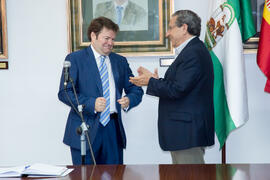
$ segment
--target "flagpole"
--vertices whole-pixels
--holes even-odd
[[[222,148],[222,164],[226,164],[226,144],[225,142]]]

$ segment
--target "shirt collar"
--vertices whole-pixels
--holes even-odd
[[[95,59],[98,60],[100,59],[101,54],[98,53],[92,45],[90,45],[91,48],[93,52]],[[105,57],[107,57],[106,55]]]
[[[192,37],[188,39],[181,44],[179,46],[175,48],[175,55],[178,56],[181,52],[192,39],[196,37],[197,36],[192,36]]]
[[[119,6],[123,7],[123,11],[125,9],[128,4],[128,0],[127,1],[122,4],[123,5],[117,5],[114,1],[115,10],[117,6]]]

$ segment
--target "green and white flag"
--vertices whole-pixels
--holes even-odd
[[[210,0],[209,14],[208,16],[206,33],[205,38],[205,43],[209,50],[212,58],[214,69],[214,99],[215,121],[215,130],[220,144],[220,148],[222,148],[230,132],[244,124],[248,119],[248,105],[246,84],[245,71],[245,67],[241,34],[247,36],[242,39],[246,39],[255,33],[254,25],[252,20],[250,17],[252,30],[246,30],[243,24],[246,24],[246,20],[241,19],[241,14],[240,10],[245,11],[250,11],[247,15],[251,15],[251,9],[241,9],[241,1],[250,5],[249,0]]]

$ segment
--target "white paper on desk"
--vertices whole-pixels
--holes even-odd
[[[50,165],[46,164],[37,163],[30,166],[30,167],[23,171],[23,175],[24,174],[31,176],[33,175],[42,176],[61,176],[64,172],[68,170],[68,168],[59,166]]]
[[[40,177],[63,177],[67,175],[75,169],[67,169],[64,173],[59,176],[55,176],[49,175],[46,176],[42,175],[30,175],[26,177],[37,177],[35,178]]]
[[[25,166],[16,166],[16,167],[0,168],[0,178],[3,177],[20,177],[21,175],[21,174],[25,168]]]
[[[61,177],[65,176],[70,173],[73,169],[69,169],[65,167],[50,165],[37,163],[29,166],[20,166],[4,168],[0,168],[0,178],[7,177],[20,177],[24,175],[26,175],[29,177]]]

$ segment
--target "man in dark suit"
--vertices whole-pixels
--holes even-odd
[[[114,40],[119,29],[118,25],[113,22],[109,19],[104,17],[100,17],[93,20],[89,26],[88,31],[88,37],[91,43],[89,47],[72,53],[66,56],[66,61],[71,61],[70,76],[73,80],[78,96],[79,102],[84,105],[83,112],[83,116],[86,122],[89,126],[89,135],[91,139],[93,150],[97,164],[123,164],[123,150],[126,146],[126,138],[121,117],[121,108],[127,111],[136,106],[141,102],[143,91],[141,88],[134,85],[129,82],[129,77],[133,75],[131,70],[125,57],[119,55],[111,52],[114,44]],[[80,136],[76,134],[76,130],[81,124],[80,118],[76,113],[72,107],[68,116],[63,143],[70,146],[73,164],[81,164],[80,141]],[[59,100],[71,107],[71,105],[65,92],[64,81],[64,75],[62,75],[59,92],[58,94]],[[69,83],[66,89],[67,93],[76,108],[77,105],[71,84]],[[86,164],[93,164],[87,145]],[[123,89],[126,95],[122,97]]]
[[[181,10],[174,13],[171,18],[166,36],[170,39],[173,45],[176,49],[176,58],[167,71],[164,78],[158,79],[157,70],[153,73],[142,67],[138,69],[139,76],[130,78],[131,82],[139,86],[147,85],[147,94],[159,97],[159,112],[158,121],[159,141],[161,148],[166,151],[170,151],[173,163],[190,164],[204,163],[204,147],[214,145],[214,120],[213,97],[213,82],[214,78],[212,61],[209,53],[203,42],[199,40],[201,25],[201,20],[194,12],[187,10]]]

